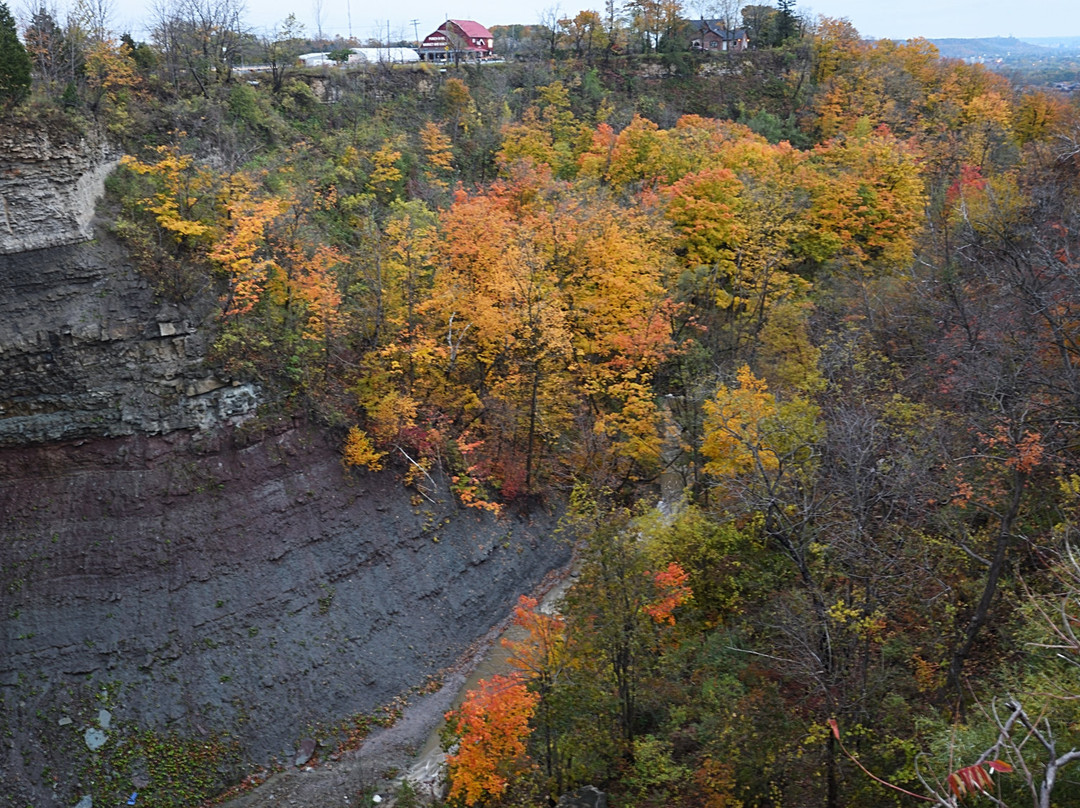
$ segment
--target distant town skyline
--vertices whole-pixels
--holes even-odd
[[[810,0],[796,3],[797,12],[848,19],[864,37],[906,39],[916,37],[951,38],[1080,36],[1080,3],[1075,0],[1034,0],[1021,6],[1001,0],[907,0],[901,3],[872,0]],[[389,29],[390,40],[422,38],[447,18],[472,19],[484,25],[535,24],[556,8],[562,16],[572,16],[582,9],[603,9],[603,0],[525,0],[513,4],[500,0],[416,0],[385,6],[361,0],[322,0],[320,20],[316,19],[317,0],[266,0],[258,3],[246,0],[244,21],[256,33],[270,33],[292,12],[313,38],[321,27],[323,35],[385,40]],[[112,25],[118,31],[130,31],[138,38],[146,38],[159,0],[112,0]],[[687,2],[687,17],[714,16],[715,2]],[[7,0],[16,14],[35,4],[37,0]],[[65,0],[46,0],[64,9]]]

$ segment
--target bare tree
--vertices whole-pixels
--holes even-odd
[[[77,0],[73,9],[73,15],[79,22],[81,26],[94,41],[102,42],[109,36],[111,19],[113,15],[113,0]]]
[[[316,41],[319,48],[324,47],[323,19],[324,15],[324,0],[312,0],[312,10],[315,26]]]
[[[209,95],[209,86],[228,81],[234,64],[239,59],[241,38],[243,33],[241,19],[244,9],[242,0],[163,0],[155,10],[157,18],[152,37],[163,54],[166,67],[174,83],[179,83],[182,76],[190,77],[203,95]]]
[[[696,4],[695,9],[702,19],[721,20],[723,28],[730,31],[740,27],[742,7],[746,4],[746,0],[705,0]]]
[[[557,4],[541,11],[538,17],[538,21],[545,31],[545,39],[548,43],[549,47],[549,58],[554,59],[557,53],[560,32],[561,28],[560,23],[562,16],[559,6]]]

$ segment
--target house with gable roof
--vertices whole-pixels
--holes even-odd
[[[707,20],[703,18],[693,25],[693,30],[690,44],[693,49],[714,52],[735,52],[747,50],[749,46],[749,41],[745,29],[729,29],[725,27],[725,22],[719,19]]]
[[[425,38],[418,50],[422,61],[435,62],[458,62],[464,60],[480,61],[491,57],[494,51],[494,36],[489,30],[475,21],[467,20],[447,20]]]

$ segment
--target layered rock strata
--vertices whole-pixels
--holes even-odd
[[[115,166],[120,154],[102,138],[92,133],[81,133],[69,126],[43,119],[18,125],[0,126],[0,254],[9,254],[75,243],[90,239],[95,200],[101,195],[105,179]]]
[[[138,437],[0,451],[0,562],[3,566],[3,653],[0,657],[0,757],[6,805],[73,805],[85,792],[113,800],[121,780],[91,789],[84,774],[94,754],[83,741],[103,708],[111,712],[113,742],[140,727],[180,736],[235,739],[247,762],[289,758],[299,740],[356,713],[372,711],[451,663],[549,570],[567,561],[568,548],[548,538],[553,523],[546,516],[496,518],[460,507],[450,497],[418,498],[390,474],[347,474],[334,447],[309,429],[291,429],[243,448],[207,448],[193,453],[186,437]]]
[[[337,438],[307,426],[255,417],[264,400],[259,387],[218,377],[204,359],[213,338],[214,298],[178,306],[160,298],[105,229],[88,241],[93,199],[114,156],[88,138],[1,130],[0,149],[0,507],[0,806],[122,804],[132,784],[152,782],[152,760],[122,761],[124,745],[148,736],[231,744],[233,764],[289,756],[298,741],[357,713],[371,711],[439,671],[509,612],[516,597],[568,558],[568,548],[550,539],[551,519],[542,515],[497,518],[458,506],[443,482],[423,495],[402,487],[400,473],[362,474],[342,469]]]

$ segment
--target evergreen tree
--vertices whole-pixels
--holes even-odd
[[[31,60],[25,48],[18,38],[15,23],[6,3],[0,2],[0,108],[10,109],[27,97],[31,82]]]
[[[798,28],[796,16],[794,11],[795,5],[795,0],[778,0],[779,17],[777,23],[777,37],[780,44],[798,33]]]

